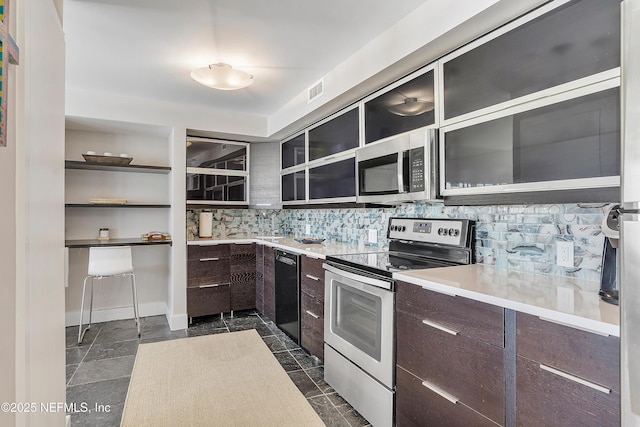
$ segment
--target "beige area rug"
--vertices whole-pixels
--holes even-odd
[[[322,421],[292,381],[255,330],[196,337],[139,345],[122,417],[121,427],[242,426],[325,426]]]

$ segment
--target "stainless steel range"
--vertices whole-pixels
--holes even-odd
[[[328,256],[324,265],[325,271],[325,380],[363,416],[375,427],[392,426],[394,417],[395,363],[395,290],[393,273],[405,270],[435,268],[474,263],[474,222],[469,220],[402,218],[391,218],[388,225],[389,250],[382,252]]]

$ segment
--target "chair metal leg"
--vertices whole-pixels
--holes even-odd
[[[136,283],[135,279],[135,275],[131,272],[132,288],[133,300],[134,316],[137,326],[138,337],[140,338],[141,334],[141,328],[138,308],[137,293]]]
[[[89,326],[85,329],[83,331],[82,325],[83,327],[83,320],[84,308],[86,289],[87,279],[91,278],[93,282],[93,277],[89,276],[86,276],[83,282],[83,290],[81,306],[80,315],[80,319],[78,337],[78,344],[81,344],[85,333],[90,327],[91,319],[89,322]],[[92,292],[93,290],[93,285],[92,287]]]

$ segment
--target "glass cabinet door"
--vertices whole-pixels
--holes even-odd
[[[444,118],[447,119],[507,101],[555,86],[615,68],[620,67],[620,0],[580,0],[566,3],[480,45],[470,45],[463,54],[452,54],[453,59],[444,58],[443,75]]]
[[[306,186],[305,171],[303,170],[283,175],[281,176],[282,187],[282,202],[299,201],[306,201]]]
[[[308,131],[309,143],[309,162],[324,157],[351,149],[356,149],[359,145],[359,113],[357,108],[354,108],[329,120]]]
[[[305,135],[304,133],[282,143],[281,162],[281,168],[284,169],[294,166],[303,164],[305,161]]]
[[[400,85],[364,103],[365,119],[365,144],[395,135],[430,125],[435,124],[434,71],[431,70]]]
[[[620,105],[619,88],[616,87],[565,101],[453,130],[443,129],[445,196],[447,189],[456,189],[565,180],[577,180],[587,178],[611,177],[620,175]]]
[[[355,158],[348,159],[312,168],[309,168],[309,199],[325,199],[349,197],[355,197],[356,193],[356,179]]]
[[[218,141],[207,142],[194,140],[187,140],[186,157],[187,161],[185,165],[189,168],[202,168],[247,171],[247,143],[240,145],[228,142]]]

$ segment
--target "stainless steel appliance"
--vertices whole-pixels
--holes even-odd
[[[622,126],[621,175],[622,179],[620,229],[620,264],[621,352],[621,417],[623,426],[640,426],[640,334],[637,330],[640,326],[640,150],[640,54],[640,0],[623,0],[622,5],[623,37],[622,42]]]
[[[381,252],[327,256],[325,264],[325,366],[324,370],[325,380],[362,415],[374,426],[392,426],[394,413],[395,367],[395,290],[393,273],[398,271],[452,266],[474,263],[474,223],[468,220],[401,218],[391,218],[388,225],[389,250]]]
[[[278,327],[297,343],[299,343],[300,333],[300,255],[276,249],[275,254],[275,322]]]
[[[357,203],[380,203],[385,204],[416,200],[428,200],[437,198],[437,169],[435,164],[437,157],[436,130],[424,128],[392,137],[373,144],[356,149],[357,178]]]

